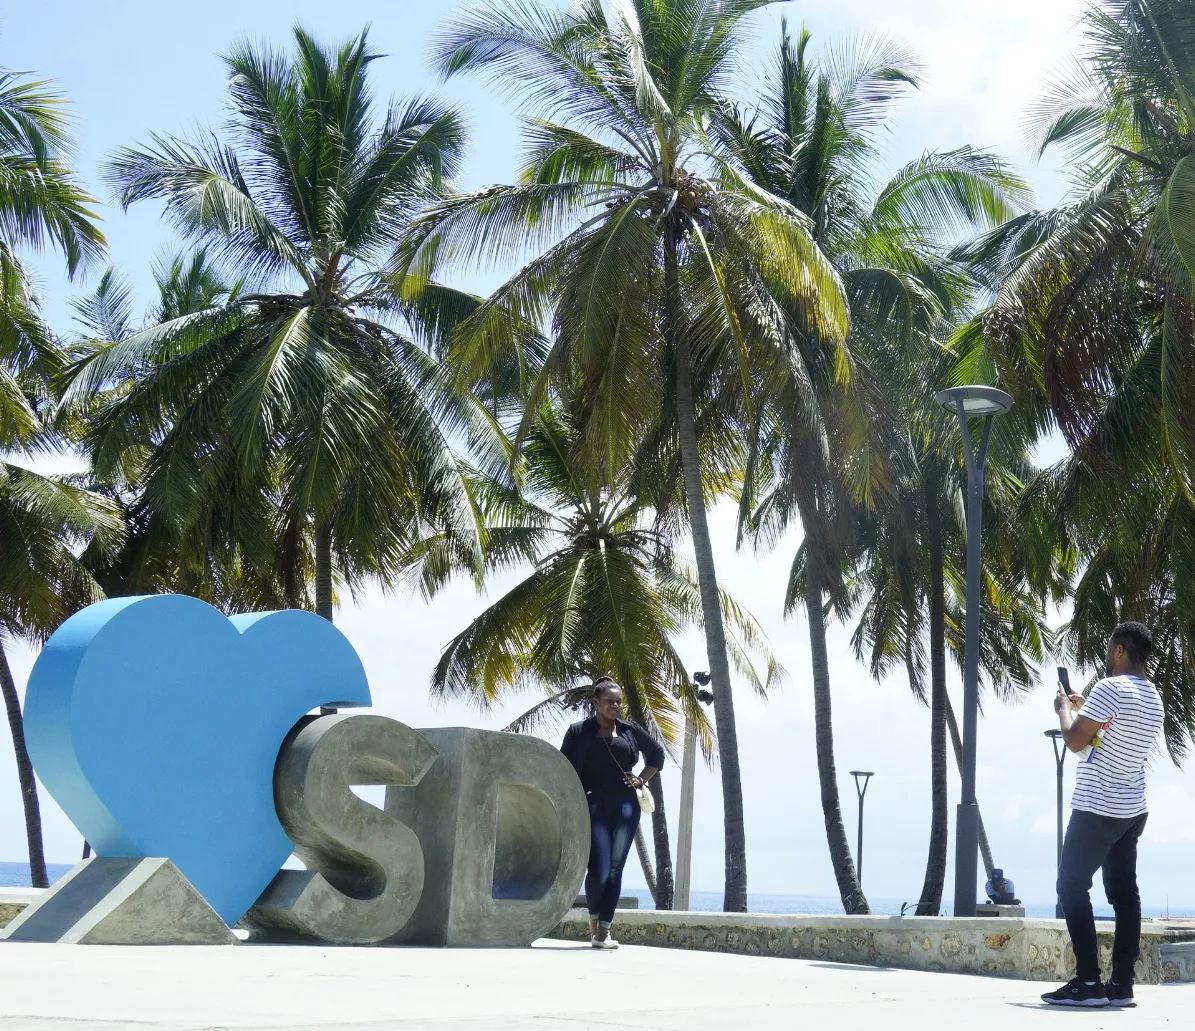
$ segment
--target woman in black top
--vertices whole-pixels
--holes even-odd
[[[588,797],[591,820],[591,851],[585,890],[591,926],[591,938],[594,948],[613,949],[619,946],[609,933],[621,891],[622,873],[637,829],[641,813],[635,789],[648,783],[664,763],[664,750],[643,727],[620,719],[624,701],[622,689],[608,677],[595,682],[594,716],[568,728],[561,750],[575,768]],[[642,753],[646,765],[638,777],[633,773]]]

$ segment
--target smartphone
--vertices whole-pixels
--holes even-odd
[[[1068,669],[1065,667],[1057,667],[1057,674],[1059,687],[1058,693],[1069,698],[1071,692]]]

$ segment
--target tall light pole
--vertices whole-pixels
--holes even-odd
[[[690,906],[692,843],[697,726],[695,722],[686,715],[684,749],[682,767],[681,798],[675,873],[674,900],[674,909],[678,911],[688,911]],[[693,674],[698,701],[708,705],[713,700],[713,693],[706,688],[711,679],[709,672],[701,671]]]
[[[1057,784],[1056,873],[1060,873],[1064,835],[1063,828],[1063,778],[1064,765],[1067,749],[1060,729],[1045,730],[1045,735],[1052,740],[1056,764]],[[1056,919],[1065,919],[1060,896],[1056,902]]]
[[[858,797],[858,839],[856,861],[856,869],[858,884],[862,887],[863,851],[864,801],[869,782],[874,773],[870,771],[850,771],[850,775],[854,778]]]
[[[968,479],[967,530],[967,581],[964,668],[963,762],[961,800],[957,809],[954,915],[958,917],[974,917],[976,913],[979,809],[976,800],[976,760],[977,742],[982,506],[984,495],[984,475],[993,419],[1011,409],[1012,396],[996,388],[984,386],[962,386],[940,391],[935,398],[939,405],[957,417],[962,436]],[[983,428],[978,450],[973,448],[969,419],[983,419]]]

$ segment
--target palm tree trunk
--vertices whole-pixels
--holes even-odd
[[[830,680],[822,593],[815,562],[807,562],[805,599],[809,628],[813,678],[816,752],[822,806],[830,855],[844,910],[849,915],[869,914],[870,910],[860,885],[845,831],[837,783],[834,755]]]
[[[315,614],[323,616],[327,621],[332,622],[332,528],[328,526],[317,526],[315,530]],[[322,705],[318,708],[320,716],[333,716],[337,711],[335,706]]]
[[[945,701],[947,726],[950,734],[957,767],[961,773],[963,754],[961,737],[952,705],[948,694]],[[981,854],[984,864],[987,878],[990,880],[995,869],[993,856],[981,815],[977,812],[979,844]]]
[[[668,828],[660,774],[649,781],[648,787],[655,803],[655,810],[652,815],[657,890],[655,894],[656,908],[660,910],[670,910],[674,909],[675,883]]]
[[[322,525],[316,528],[316,572],[316,613],[331,622],[333,621],[332,580],[332,531],[330,526]]]
[[[929,850],[923,887],[916,912],[917,916],[937,916],[940,912],[948,859],[948,837],[949,833],[946,737],[947,719],[944,571],[940,515],[936,482],[927,476],[926,488],[930,594],[931,723],[931,795],[932,799]]]
[[[334,615],[332,593],[332,532],[330,526],[321,525],[316,528],[316,613],[332,623]],[[328,715],[337,713],[337,708],[328,706],[320,706],[320,715]]]
[[[636,829],[635,838],[635,846],[649,891],[658,909],[657,881],[641,825]]]
[[[652,825],[655,856],[655,888],[653,896],[657,910],[670,910],[674,909],[675,886],[674,873],[661,779],[662,774],[657,774],[649,783],[649,788],[655,803],[655,810],[652,815]],[[628,679],[623,688],[628,689],[629,703],[634,720],[641,726],[647,727],[646,715],[636,686]]]
[[[45,860],[40,809],[34,773],[26,745],[20,703],[1,637],[0,638],[0,692],[2,692],[12,739],[24,810],[30,871],[30,884],[36,888],[45,888],[49,886]]]
[[[676,361],[676,405],[686,502],[694,545],[709,668],[714,696],[714,711],[723,791],[725,871],[724,912],[747,912],[747,876],[744,809],[736,725],[726,638],[702,483],[697,440],[695,403],[688,336],[681,324],[681,310],[677,274],[677,245],[675,228],[670,226],[665,236],[665,262],[666,296],[664,332]]]

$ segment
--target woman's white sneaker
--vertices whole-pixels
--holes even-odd
[[[612,938],[608,937],[604,940],[600,940],[595,937],[591,940],[591,947],[602,950],[614,950],[619,948],[619,943]]]

